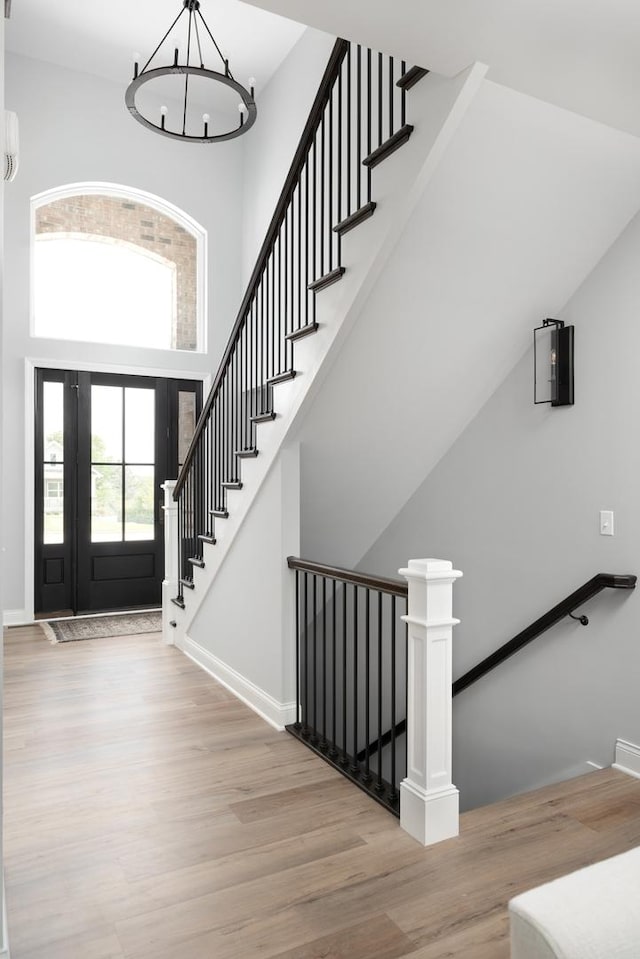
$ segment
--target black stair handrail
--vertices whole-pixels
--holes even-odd
[[[342,582],[401,597],[408,597],[408,586],[407,582],[344,569],[295,557],[289,556],[286,561],[290,569],[312,573],[325,578],[332,579]]]
[[[224,353],[204,407],[198,421],[173,493],[174,501],[179,498],[192,464],[195,452],[211,412],[215,397],[223,380],[224,375],[249,309],[295,189],[324,110],[349,47],[349,41],[338,38],[332,51],[275,209],[242,301]]]
[[[634,589],[638,578],[633,574],[625,574],[598,573],[543,615],[455,681],[452,686],[452,693],[454,697],[486,675],[565,617],[571,615],[576,609],[605,588],[626,589]]]
[[[632,574],[619,574],[599,573],[593,577],[538,619],[451,684],[454,697],[486,675],[529,643],[567,616],[571,616],[576,609],[605,588],[624,589],[632,590],[636,587],[637,576]],[[382,736],[369,744],[368,751],[371,756],[384,747],[392,740],[392,730],[387,730]],[[406,732],[406,719],[402,719],[393,729],[393,737],[398,737]],[[588,620],[586,616],[571,617],[588,626]],[[365,754],[363,749],[358,755],[358,760]]]

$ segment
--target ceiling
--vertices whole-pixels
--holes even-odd
[[[10,19],[5,23],[5,44],[9,51],[124,83],[131,79],[134,51],[148,57],[182,8],[182,0],[109,0],[102,2],[86,0],[13,0]],[[218,44],[229,60],[234,77],[246,85],[250,76],[255,78],[258,92],[267,82],[304,30],[302,25],[234,0],[201,0],[201,10]],[[219,60],[212,68],[219,69]]]
[[[640,136],[640,0],[393,0],[277,0],[246,0],[253,5],[294,18],[332,34],[359,41],[451,76],[477,60],[489,65],[489,79]]]

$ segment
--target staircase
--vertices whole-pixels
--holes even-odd
[[[482,80],[484,68],[477,66],[450,81],[429,75],[427,71],[339,39],[335,44],[245,294],[226,349],[173,494],[177,507],[177,566],[171,616],[165,615],[177,643],[184,637],[291,428],[304,411],[348,333],[372,285]],[[414,111],[420,122],[410,123]]]

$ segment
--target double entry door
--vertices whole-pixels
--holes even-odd
[[[201,410],[202,385],[194,381],[86,372],[38,369],[36,373],[35,542],[35,614],[92,612],[160,605],[164,571],[163,500],[162,483],[169,478],[176,478]]]

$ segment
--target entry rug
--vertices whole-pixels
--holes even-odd
[[[62,620],[45,623],[41,621],[40,625],[51,643],[60,643],[154,632],[160,632],[162,628],[162,613],[158,611]]]

